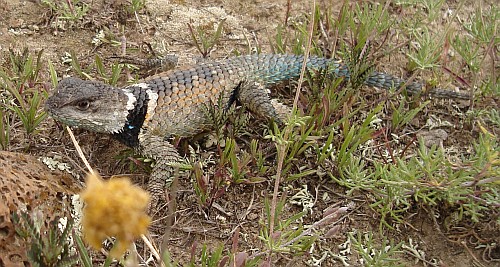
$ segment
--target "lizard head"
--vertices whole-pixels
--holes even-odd
[[[48,98],[45,107],[48,113],[55,119],[71,126],[75,126],[96,132],[109,133],[117,133],[121,131],[126,123],[129,112],[133,107],[135,100],[134,96],[118,88],[95,81],[86,81],[76,78],[70,77],[60,81],[54,94]]]

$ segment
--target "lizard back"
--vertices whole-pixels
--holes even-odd
[[[239,87],[249,82],[256,82],[264,85],[268,85],[295,78],[299,75],[303,60],[303,56],[287,55],[251,55],[231,58],[226,60],[206,63],[161,73],[147,78],[142,82],[122,89],[138,96],[146,90],[147,98],[147,110],[142,128],[143,130],[152,131],[156,134],[162,136],[174,135],[179,136],[191,136],[208,128],[210,124],[202,110],[206,105],[217,104],[220,97],[226,107],[231,105],[237,97]],[[309,69],[322,69],[327,67],[332,60],[315,57],[310,57],[307,65]]]

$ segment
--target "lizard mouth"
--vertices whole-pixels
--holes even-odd
[[[44,107],[45,111],[51,116],[56,117],[58,117],[56,112],[59,106],[55,100],[54,102],[54,96],[50,96],[46,101]]]

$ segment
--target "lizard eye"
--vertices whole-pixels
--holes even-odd
[[[83,100],[76,103],[76,106],[78,109],[83,111],[88,109],[90,106],[90,102],[87,100]]]

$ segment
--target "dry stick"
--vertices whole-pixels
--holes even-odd
[[[269,229],[269,236],[271,239],[271,245],[273,242],[274,225],[276,208],[279,187],[285,154],[287,149],[287,145],[286,142],[277,145],[278,161],[272,200],[271,205],[271,215]],[[298,100],[300,95],[301,85],[303,81],[306,69],[308,57],[311,48],[312,38],[314,27],[314,20],[316,0],[313,0],[312,5],[312,17],[310,23],[309,33],[307,45],[304,54],[301,72],[298,80],[298,84],[293,104],[292,113],[296,111],[298,104]],[[284,130],[283,136],[283,140],[287,140],[293,126],[286,126]],[[268,261],[270,261],[272,254],[272,245],[271,250],[269,256]]]
[[[160,251],[162,259],[168,249],[168,245],[170,238],[175,218],[175,213],[177,206],[176,199],[179,186],[178,178],[179,176],[179,167],[175,167],[174,176],[173,180],[170,187],[171,194],[168,205],[167,223],[165,232],[162,238],[162,241]]]
[[[83,153],[81,149],[81,148],[76,140],[72,131],[69,126],[66,126],[66,130],[67,130],[74,145],[76,149],[78,154],[82,160],[89,171],[90,174],[95,175],[95,173],[88,162]]]
[[[146,245],[152,252],[155,258],[156,257],[160,262],[164,263],[162,261],[162,258],[152,243],[149,239],[149,238],[144,235],[141,235],[141,238]]]
[[[333,43],[332,52],[333,57],[335,57],[337,53],[337,41],[339,38],[339,27],[336,27],[336,29],[334,31]],[[344,0],[337,17],[337,22],[340,22],[341,19],[343,14],[345,5],[349,3],[346,2],[349,0]]]
[[[73,16],[75,14],[74,9],[72,2],[73,1],[68,0],[66,1],[68,5],[68,7],[70,10]]]
[[[288,20],[290,15],[291,7],[291,0],[288,0],[287,3],[287,7],[285,17],[284,24],[285,29],[288,23]]]
[[[451,22],[456,19],[457,19],[460,11],[461,11],[464,6],[466,1],[465,0],[461,0],[459,3],[458,7],[454,10],[454,13],[453,18],[450,19],[450,23],[445,27],[445,30],[443,36],[447,37],[451,30],[452,24]],[[470,98],[469,103],[470,101],[470,107],[469,107],[472,111],[474,108],[474,89],[475,88],[471,87],[470,94]],[[477,79],[478,75],[475,75],[474,83],[472,84],[476,84]],[[458,23],[460,24],[460,20],[458,18]],[[481,5],[481,1],[479,1],[479,5]]]
[[[287,7],[285,17],[284,24],[283,26],[286,32],[285,33],[285,34],[288,33],[288,28],[287,26],[291,10],[292,6],[292,2],[293,1],[289,0],[287,2]],[[283,47],[285,50],[288,42],[288,38],[285,38],[284,41]]]
[[[492,69],[492,77],[497,77],[495,74],[495,37],[494,35],[486,48],[485,53],[491,57]],[[473,107],[474,101],[474,87],[472,87],[470,91],[470,105],[472,109]],[[496,88],[496,79],[492,79],[492,88]],[[475,75],[473,84],[477,84],[477,81],[479,77],[479,75]],[[486,56],[484,56],[479,64],[481,66],[483,65],[485,60],[486,60]]]
[[[136,20],[137,21],[140,28],[142,34],[143,34],[145,33],[140,21],[139,17],[138,16],[137,11],[134,11],[134,13]]]

